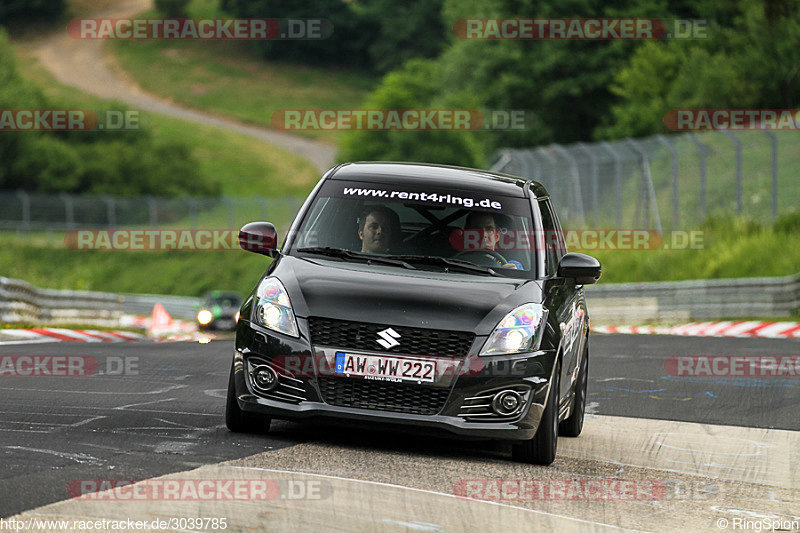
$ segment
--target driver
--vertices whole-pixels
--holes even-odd
[[[361,252],[380,254],[386,254],[392,241],[394,221],[398,219],[397,214],[392,210],[383,206],[371,206],[364,210],[358,218],[358,236],[362,243]]]
[[[499,240],[500,233],[493,215],[488,213],[473,211],[467,215],[465,226],[465,231],[479,232],[479,247],[476,253],[482,250],[486,250],[496,252],[485,256],[499,262],[499,260],[496,256],[502,257],[495,249]],[[512,260],[501,264],[502,267],[519,269],[523,269],[522,264],[517,261]]]

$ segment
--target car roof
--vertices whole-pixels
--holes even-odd
[[[341,164],[328,175],[328,180],[338,180],[380,183],[401,183],[405,185],[424,187],[440,187],[487,192],[498,195],[522,197],[527,197],[524,186],[529,182],[530,196],[537,197],[548,196],[545,188],[538,182],[511,175],[484,170],[462,167],[417,163],[393,162],[357,162]]]

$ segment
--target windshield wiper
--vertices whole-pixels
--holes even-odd
[[[334,247],[307,247],[298,249],[297,252],[315,254],[341,258],[346,259],[353,259],[389,265],[398,266],[409,269],[415,270],[417,268],[405,261],[379,255],[353,251]]]
[[[442,266],[446,268],[453,268],[460,269],[472,272],[477,272],[494,276],[500,276],[496,271],[489,267],[479,266],[467,261],[436,256],[410,255],[398,255],[393,258],[406,261],[413,263]]]

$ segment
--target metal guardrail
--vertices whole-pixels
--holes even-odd
[[[794,276],[681,281],[675,282],[654,282],[603,284],[587,287],[586,296],[592,323],[596,325],[639,325],[647,323],[679,323],[688,321],[743,317],[789,317],[800,313],[800,274]]]
[[[791,317],[800,313],[800,274],[784,277],[603,284],[588,286],[586,294],[591,320],[594,325],[639,325],[649,323],[678,323],[697,320],[743,317]],[[140,294],[113,294],[99,292],[41,289],[23,281],[0,277],[0,322],[73,322],[117,326],[123,314],[138,315],[149,315],[156,304],[162,304],[174,319],[193,320],[201,298]]]
[[[100,292],[42,289],[36,287],[24,281],[0,277],[0,322],[71,323],[81,323],[103,325],[117,325],[123,312],[122,303],[123,299],[120,295]]]
[[[193,320],[201,302],[200,298],[174,296],[139,294],[116,294],[100,292],[67,290],[42,289],[22,280],[0,277],[0,322],[73,323],[118,326],[123,314],[140,315],[149,315],[156,304],[161,304],[174,319]]]

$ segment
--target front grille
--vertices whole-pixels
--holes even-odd
[[[475,337],[474,333],[449,331],[354,322],[327,318],[311,317],[309,323],[312,344],[319,346],[328,346],[345,349],[360,350],[371,352],[395,353],[408,355],[451,356],[467,355]],[[399,334],[398,345],[387,349],[377,342],[381,338],[378,333],[390,327]]]
[[[398,412],[422,415],[431,415],[439,413],[443,408],[449,394],[449,388],[427,387],[386,382],[333,377],[325,377],[318,380],[319,385],[322,396],[326,403],[337,406]]]

